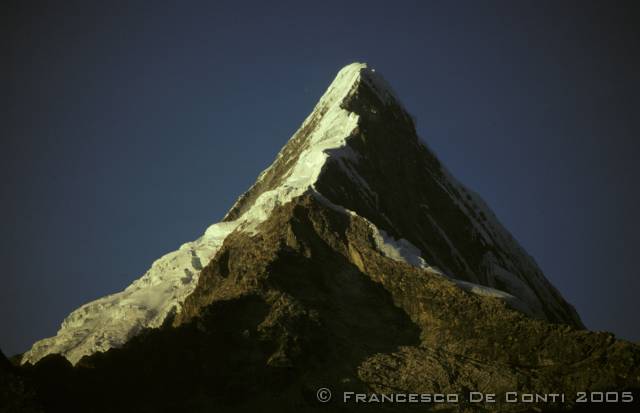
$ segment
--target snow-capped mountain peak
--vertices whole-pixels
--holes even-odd
[[[479,198],[456,181],[417,137],[413,121],[382,77],[362,63],[353,63],[343,68],[297,131],[279,153],[272,165],[260,174],[255,184],[237,200],[221,222],[211,225],[201,237],[158,259],[145,274],[124,290],[81,306],[64,320],[56,336],[37,341],[21,360],[34,363],[49,353],[60,353],[75,364],[84,356],[120,346],[144,328],[158,328],[183,311],[182,304],[197,286],[200,272],[216,255],[228,235],[235,231],[256,234],[275,209],[305,194],[311,194],[320,202],[367,221],[378,249],[388,258],[415,266],[450,279],[460,287],[475,294],[501,298],[531,316],[581,325],[577,315],[548,282],[532,260],[516,243]]]

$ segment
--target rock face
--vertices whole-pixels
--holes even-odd
[[[341,403],[341,392],[372,393],[459,393],[458,404],[387,404],[377,406],[389,411],[432,408],[459,411],[529,411],[532,407],[550,410],[571,408],[577,391],[634,391],[640,387],[640,347],[604,333],[585,332],[579,317],[479,198],[455,180],[416,135],[414,122],[381,77],[361,63],[344,67],[309,117],[249,190],[236,203],[221,222],[210,227],[201,238],[183,247],[145,276],[154,290],[138,280],[136,296],[109,298],[109,310],[98,316],[90,303],[85,311],[63,326],[57,337],[39,344],[23,357],[25,375],[38,383],[43,404],[92,411],[273,411],[346,410],[364,406]],[[501,401],[506,392],[567,394],[565,404],[473,404],[464,398],[469,391],[496,393]],[[167,295],[165,286],[184,276],[189,269],[189,278],[180,294]],[[328,405],[317,402],[316,389],[330,387],[337,397]],[[156,308],[169,309],[159,321],[149,322],[145,312]],[[54,394],[46,391],[54,385],[51,370],[68,382]],[[113,314],[127,314],[127,308],[136,308],[133,319]],[[101,336],[102,346],[84,344]],[[155,290],[170,301],[156,302]],[[198,257],[198,265],[192,264],[188,257]]]
[[[578,326],[582,325],[575,311],[545,278],[535,263],[502,226],[480,198],[455,180],[417,137],[414,122],[383,80],[373,71],[360,64],[348,66],[339,74],[357,72],[342,99],[331,100],[332,104],[347,112],[344,118],[349,120],[348,136],[340,138],[341,147],[327,149],[327,157],[309,191],[319,193],[321,197],[366,219],[393,245],[399,239],[420,266],[418,260],[452,278],[493,288],[514,296],[528,312],[540,318]],[[277,191],[308,164],[300,156],[319,151],[318,143],[327,139],[323,134],[341,125],[344,119],[331,120],[331,109],[324,109],[322,101],[280,153],[274,164],[261,175],[257,184],[244,194],[225,217],[225,221],[236,219],[251,210],[256,200],[273,191]],[[463,287],[481,293],[486,290],[480,287],[474,289],[469,283],[459,283]],[[332,94],[333,85],[326,94]]]

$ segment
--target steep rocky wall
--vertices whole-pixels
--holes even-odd
[[[470,389],[500,394],[516,389],[523,392],[565,392],[569,394],[579,391],[636,388],[640,385],[640,348],[634,344],[615,340],[611,334],[587,332],[573,327],[531,319],[511,309],[502,300],[469,294],[442,276],[387,258],[377,250],[368,223],[360,217],[337,211],[308,196],[277,210],[261,231],[270,237],[237,234],[227,240],[218,257],[203,272],[198,288],[187,301],[188,310],[178,324],[197,319],[201,311],[218,300],[251,293],[282,296],[302,317],[282,332],[288,337],[298,337],[267,357],[289,366],[322,355],[322,371],[308,371],[304,374],[313,382],[344,383],[380,392],[459,392]],[[530,408],[507,404],[503,409],[514,410]],[[296,346],[295,341],[308,338],[307,347]],[[279,313],[266,318],[289,317]],[[307,331],[298,335],[297,328]]]

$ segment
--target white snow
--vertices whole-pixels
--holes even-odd
[[[520,310],[520,311],[533,317],[544,317],[535,311],[534,311],[527,302],[513,295],[506,292],[489,287],[473,283],[447,277],[462,289],[471,293],[481,296],[497,298],[505,301],[514,308]]]
[[[220,223],[209,227],[203,236],[198,240],[184,244],[177,250],[167,254],[154,262],[151,267],[142,277],[135,281],[122,292],[106,296],[82,306],[65,318],[56,336],[37,341],[24,356],[22,362],[35,362],[49,353],[60,353],[75,365],[82,356],[122,345],[131,337],[146,327],[160,327],[170,313],[180,311],[180,304],[194,290],[201,267],[209,262],[223,242],[225,236],[234,229],[235,223]]]
[[[501,299],[505,301],[515,308],[529,315],[534,316],[543,317],[540,307],[533,309],[527,303],[531,301],[531,297],[527,295],[525,301],[504,291],[474,283],[460,280],[444,273],[437,267],[428,265],[421,255],[421,251],[416,246],[404,239],[397,240],[390,236],[383,230],[379,229],[371,222],[367,221],[372,231],[374,240],[379,251],[387,257],[396,261],[403,262],[416,267],[424,269],[432,273],[446,278],[454,283],[462,289],[476,295]],[[356,215],[354,211],[349,212]]]
[[[421,251],[411,243],[405,239],[401,239],[397,240],[390,236],[383,230],[379,229],[374,225],[370,223],[373,233],[373,237],[377,247],[384,255],[396,261],[404,262],[413,266],[425,269],[429,267],[421,255]]]
[[[318,103],[312,112],[305,120],[300,129],[318,117],[321,117],[314,129],[308,137],[306,147],[302,152],[289,174],[277,188],[263,193],[258,197],[250,209],[244,213],[240,219],[246,221],[242,228],[249,231],[255,232],[257,225],[265,220],[274,207],[287,203],[295,197],[301,195],[315,183],[330,153],[333,159],[351,158],[355,155],[346,145],[346,140],[358,124],[358,116],[341,108],[340,104],[356,86],[360,78],[360,72],[366,68],[366,64],[354,63],[343,68]],[[270,168],[268,168],[259,175],[261,179]],[[284,156],[282,151],[278,156]]]

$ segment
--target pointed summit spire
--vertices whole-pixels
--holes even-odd
[[[418,138],[413,121],[382,77],[363,63],[352,63],[341,69],[314,109],[279,153],[271,166],[261,173],[254,185],[238,199],[221,222],[211,225],[201,237],[158,259],[144,275],[124,290],[83,305],[64,320],[56,336],[39,341],[23,357],[23,362],[35,362],[50,353],[60,353],[76,364],[83,356],[122,345],[144,328],[156,328],[183,311],[183,303],[196,290],[202,268],[215,259],[230,233],[237,231],[254,236],[281,206],[311,194],[314,200],[366,221],[370,226],[379,249],[391,258],[456,281],[457,285],[476,294],[498,296],[534,317],[581,326],[579,318],[573,309],[546,279],[535,263],[501,225],[482,200],[455,180]]]

